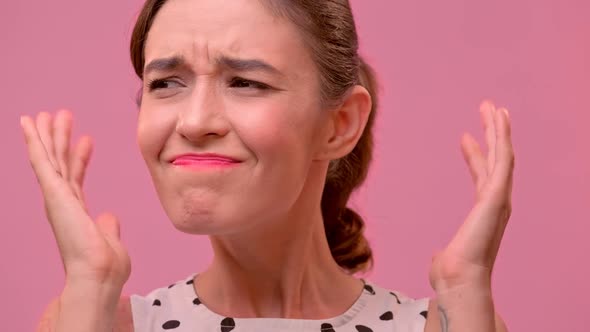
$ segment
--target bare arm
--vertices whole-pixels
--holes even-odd
[[[74,150],[70,149],[72,122],[72,114],[62,109],[55,117],[46,112],[39,113],[34,119],[28,116],[21,117],[21,124],[31,164],[43,195],[46,215],[56,240],[66,275],[65,287],[59,298],[51,303],[39,324],[39,331],[64,332],[112,332],[115,325],[119,299],[123,286],[128,279],[131,271],[130,259],[121,241],[118,218],[109,213],[104,213],[94,220],[89,216],[82,188],[86,170],[92,151],[92,141],[88,136],[80,140]]]
[[[428,313],[424,332],[446,332],[453,331],[452,326],[453,323],[461,324],[461,320],[465,318],[458,315],[453,316],[449,316],[449,314],[444,307],[440,306],[436,299],[433,299],[429,302]],[[495,332],[508,332],[507,328],[502,318],[497,313],[494,315],[495,325]],[[463,315],[469,316],[479,314],[476,312],[464,311]]]
[[[35,331],[40,332],[78,331],[95,331],[96,329],[86,322],[82,321],[81,317],[94,317],[98,314],[100,318],[108,316],[108,314],[101,316],[100,311],[93,308],[87,308],[80,306],[74,309],[67,310],[67,302],[62,305],[61,297],[55,297],[50,303],[42,315]],[[110,331],[119,332],[133,332],[134,329],[132,317],[130,300],[128,296],[121,296],[115,308],[113,327]],[[79,325],[75,327],[71,324],[84,324],[84,329]],[[57,325],[70,324],[70,325],[63,328]],[[60,312],[64,313],[67,312],[67,316],[60,316]],[[71,322],[67,322],[69,316]],[[96,319],[90,318],[91,321]],[[76,319],[79,323],[75,323]]]
[[[465,220],[447,246],[433,256],[429,277],[430,283],[436,294],[436,303],[431,303],[427,331],[458,332],[491,332],[506,331],[505,325],[496,315],[493,300],[491,283],[493,270],[502,238],[512,211],[511,195],[514,164],[514,155],[511,138],[510,118],[506,109],[502,108],[497,109],[490,101],[484,101],[479,107],[488,145],[487,159],[474,138],[469,133],[463,136],[461,144],[464,157],[469,167],[476,190],[475,204]]]

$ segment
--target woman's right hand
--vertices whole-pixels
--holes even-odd
[[[28,149],[29,159],[42,191],[46,214],[57,242],[66,274],[66,283],[108,285],[122,288],[129,277],[131,269],[130,259],[120,240],[119,223],[115,216],[109,213],[104,213],[97,218],[95,223],[89,215],[82,188],[85,174],[92,151],[92,142],[89,136],[82,137],[74,149],[70,152],[70,140],[72,124],[72,114],[62,109],[55,117],[46,112],[40,112],[35,119],[27,116],[21,117],[21,125]]]

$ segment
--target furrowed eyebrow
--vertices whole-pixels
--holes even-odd
[[[259,71],[266,72],[272,74],[283,76],[283,74],[276,68],[264,61],[257,59],[245,59],[231,58],[226,56],[222,56],[217,59],[217,62],[220,66],[227,67],[236,71],[248,72],[249,71]]]
[[[216,64],[221,67],[225,67],[237,71],[243,72],[260,71],[281,76],[285,75],[276,68],[268,63],[258,59],[245,59],[233,58],[225,56],[221,56],[216,59]],[[184,57],[177,55],[175,56],[155,59],[145,66],[143,75],[145,76],[153,71],[171,71],[183,67],[190,67],[190,66]]]
[[[179,56],[171,56],[173,57],[162,58],[156,59],[152,61],[147,65],[145,66],[144,71],[144,76],[145,76],[152,71],[170,71],[178,68],[187,66],[187,63],[183,57]]]

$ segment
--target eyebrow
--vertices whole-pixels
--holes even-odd
[[[258,59],[245,59],[233,58],[225,56],[221,56],[216,60],[219,65],[227,67],[237,71],[260,71],[267,72],[271,74],[275,74],[282,75],[282,74],[279,70],[268,63]]]
[[[168,71],[176,69],[187,64],[183,57],[179,56],[171,56],[173,57],[155,59],[145,66],[144,71],[144,76],[153,71]]]
[[[245,59],[233,58],[225,56],[221,56],[215,60],[218,65],[242,72],[261,71],[282,76],[284,75],[276,68],[268,63],[258,59]],[[153,71],[171,71],[183,67],[190,67],[188,63],[184,57],[177,55],[171,57],[155,59],[145,66],[144,71],[144,76]]]

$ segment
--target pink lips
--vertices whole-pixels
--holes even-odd
[[[240,161],[230,157],[211,153],[204,154],[185,154],[177,156],[173,158],[171,163],[176,166],[231,166],[236,164],[240,162]]]

